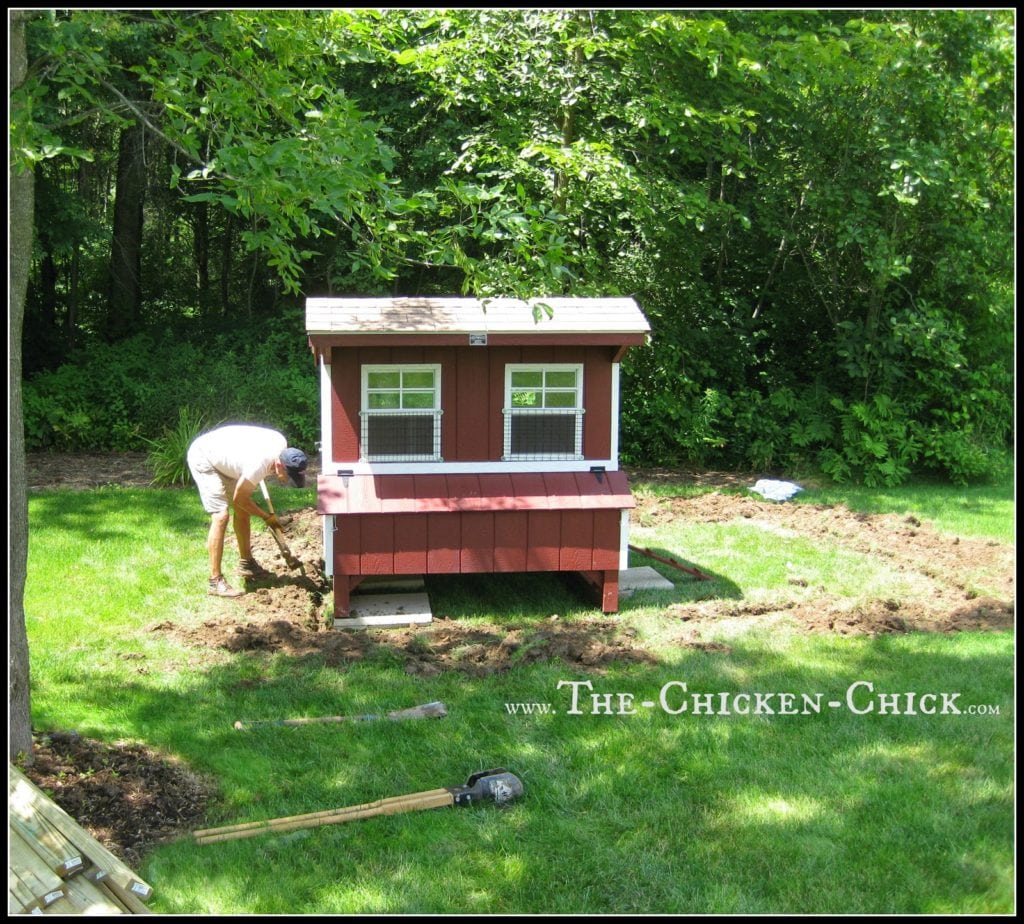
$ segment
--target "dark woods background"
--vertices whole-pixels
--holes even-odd
[[[817,470],[835,478],[891,485],[928,470],[959,482],[985,477],[1004,461],[1013,436],[1014,14],[1000,11],[872,11],[438,10],[66,11],[36,13],[28,24],[29,79],[14,91],[12,151],[35,171],[34,250],[23,324],[24,416],[28,450],[134,450],[176,425],[180,415],[265,421],[310,448],[319,436],[318,380],[304,333],[303,302],[308,295],[633,295],[653,324],[652,342],[628,355],[623,374],[622,453],[631,464],[691,464],[775,471]]]

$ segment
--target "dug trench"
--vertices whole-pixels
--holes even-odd
[[[632,519],[641,531],[676,518],[709,523],[742,522],[769,535],[801,536],[886,560],[916,591],[899,599],[882,593],[853,607],[793,574],[794,595],[774,603],[720,598],[666,605],[662,615],[670,628],[668,644],[728,653],[721,630],[781,626],[795,632],[853,635],[1012,629],[1014,616],[1014,547],[996,542],[944,534],[910,516],[859,514],[839,505],[779,504],[722,490],[693,497],[640,496]],[[287,532],[290,549],[303,564],[303,574],[287,569],[270,535],[261,529],[254,536],[254,554],[276,577],[252,586],[243,598],[211,602],[212,615],[191,628],[165,620],[146,627],[146,631],[166,634],[199,651],[217,650],[229,657],[263,656],[267,653],[316,658],[339,670],[382,654],[411,674],[426,677],[450,670],[480,677],[538,661],[559,661],[588,673],[600,673],[614,662],[658,663],[658,655],[646,648],[626,619],[607,617],[561,619],[550,613],[512,627],[449,618],[435,611],[433,624],[400,629],[337,631],[329,628],[330,585],[323,571],[321,521],[312,508],[289,512]],[[148,850],[199,825],[215,788],[172,757],[135,743],[100,743],[69,732],[37,733],[34,760],[24,771],[101,842],[136,869]],[[124,484],[149,484],[139,458],[117,476]],[[29,458],[30,488],[50,485],[41,460]],[[971,577],[984,573],[987,596],[974,593]],[[111,469],[61,465],[60,471],[103,470],[109,484]],[[671,575],[676,582],[694,580],[683,573]],[[95,482],[69,485],[65,487],[95,487]]]

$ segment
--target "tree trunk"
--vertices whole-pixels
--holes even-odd
[[[207,202],[197,203],[194,213],[194,258],[196,267],[197,302],[200,316],[205,319],[209,316],[211,307],[210,277],[209,268],[209,211]]]
[[[80,271],[80,245],[76,242],[71,255],[69,290],[66,316],[65,321],[65,341],[66,347],[69,352],[75,348],[76,340]]]
[[[230,315],[230,288],[232,253],[232,245],[234,220],[230,212],[225,218],[225,227],[222,242],[220,278],[220,289],[221,315],[226,318]]]
[[[34,218],[34,176],[31,168],[19,172],[14,166],[13,151],[9,154],[9,541],[9,760],[21,754],[31,758],[32,748],[29,657],[24,608],[24,591],[27,567],[28,524],[25,450],[22,399],[22,327],[32,249]],[[16,90],[24,80],[28,69],[24,26],[31,11],[13,10],[9,13],[9,49],[10,87]],[[12,104],[11,114],[14,118],[25,117],[16,104]]]
[[[119,149],[111,257],[111,285],[107,333],[111,340],[123,339],[137,327],[141,305],[141,262],[144,197],[145,193],[144,130],[140,122],[136,122],[122,131]]]

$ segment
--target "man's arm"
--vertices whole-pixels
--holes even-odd
[[[233,505],[236,510],[241,509],[253,516],[257,516],[265,521],[269,518],[270,514],[265,512],[251,499],[257,485],[246,479],[239,479],[236,484],[233,500]]]

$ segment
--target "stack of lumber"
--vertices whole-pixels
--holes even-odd
[[[82,828],[14,766],[9,763],[9,914],[151,914],[144,902],[152,896],[152,888]]]

